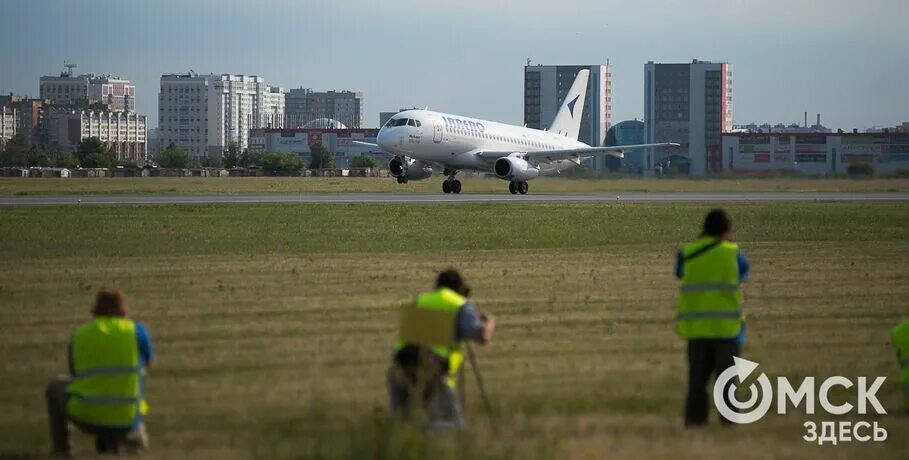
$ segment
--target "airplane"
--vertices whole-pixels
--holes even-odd
[[[462,191],[462,183],[455,177],[459,171],[468,170],[494,173],[496,177],[509,181],[510,194],[528,194],[528,181],[540,176],[556,174],[578,165],[588,157],[609,155],[622,158],[625,151],[648,147],[680,146],[676,143],[643,144],[608,147],[592,147],[577,140],[590,70],[583,69],[578,74],[548,130],[540,130],[426,110],[407,110],[394,115],[379,131],[376,144],[358,141],[353,143],[378,148],[393,156],[388,168],[400,185],[412,180],[422,180],[431,177],[433,165],[440,166],[446,178],[442,183],[442,192],[458,194]]]

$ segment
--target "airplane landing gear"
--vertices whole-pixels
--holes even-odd
[[[398,176],[396,179],[398,184],[407,184],[408,182],[408,181],[407,177],[403,176]]]
[[[511,181],[509,184],[509,190],[511,194],[527,194],[529,189],[528,183],[525,181]]]
[[[449,194],[450,193],[459,194],[462,189],[462,185],[460,181],[454,178],[458,171],[446,168],[445,172],[448,177],[442,184],[442,189],[443,193]]]

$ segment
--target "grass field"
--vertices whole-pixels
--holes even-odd
[[[872,417],[890,432],[887,442],[816,446],[802,441],[803,422],[832,416],[769,415],[755,425],[687,431],[680,427],[685,375],[684,344],[673,331],[675,283],[671,272],[676,248],[694,236],[707,204],[623,204],[299,205],[120,206],[0,208],[0,453],[39,456],[49,449],[42,389],[47,380],[65,370],[65,347],[72,329],[87,318],[92,295],[100,285],[119,285],[130,295],[132,315],[150,326],[160,360],[149,379],[151,458],[594,458],[904,458],[909,445],[909,418],[893,415]],[[752,262],[752,281],[747,284],[748,340],[744,354],[770,376],[889,376],[878,397],[891,414],[901,411],[894,353],[888,342],[889,329],[909,311],[909,205],[902,203],[770,203],[730,205],[740,243]],[[395,330],[397,307],[430,286],[435,270],[451,265],[463,269],[480,306],[497,316],[500,327],[492,345],[478,351],[483,373],[499,414],[493,421],[483,416],[472,379],[468,378],[468,430],[460,435],[429,435],[386,423],[384,375]],[[90,440],[76,433],[77,453],[91,452]]]
[[[412,181],[405,185],[396,184],[392,178],[292,178],[270,177],[244,178],[184,178],[151,177],[147,178],[112,178],[26,179],[0,178],[0,195],[99,194],[235,194],[284,193],[354,193],[358,192],[381,193],[438,193],[441,189],[441,179],[437,177],[422,181]],[[836,179],[814,178],[724,178],[707,180],[679,179],[606,178],[593,180],[544,177],[530,182],[531,194],[557,193],[702,192],[909,192],[909,179]],[[507,193],[507,182],[493,178],[473,177],[462,179],[465,193]]]

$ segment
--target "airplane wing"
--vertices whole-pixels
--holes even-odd
[[[664,147],[681,146],[677,143],[656,143],[652,144],[646,144],[628,145],[604,147],[590,147],[571,149],[548,150],[528,152],[522,156],[526,160],[533,160],[552,161],[568,159],[571,160],[594,156],[613,156],[619,158],[623,158],[626,151],[643,148],[656,147]]]
[[[352,144],[360,145],[375,148],[379,148],[378,144],[365,142],[361,141],[351,141]]]
[[[606,155],[623,158],[626,151],[642,148],[680,146],[678,143],[656,143],[652,144],[646,144],[628,145],[604,147],[589,147],[573,149],[568,149],[548,150],[527,152],[505,151],[482,151],[474,152],[475,155],[489,162],[493,162],[500,158],[507,157],[516,153],[526,160],[549,161],[554,161],[567,159],[572,160],[579,159],[582,157],[601,156]]]

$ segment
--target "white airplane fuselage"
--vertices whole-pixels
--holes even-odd
[[[454,170],[492,171],[493,164],[474,154],[480,151],[502,151],[522,153],[551,150],[585,148],[587,144],[556,133],[444,113],[425,110],[408,110],[395,115],[395,119],[415,120],[411,123],[393,127],[394,119],[381,128],[377,137],[377,143],[385,151],[392,154],[443,165]],[[541,175],[556,174],[571,167],[576,166],[577,162],[567,159],[540,162],[538,168]]]

